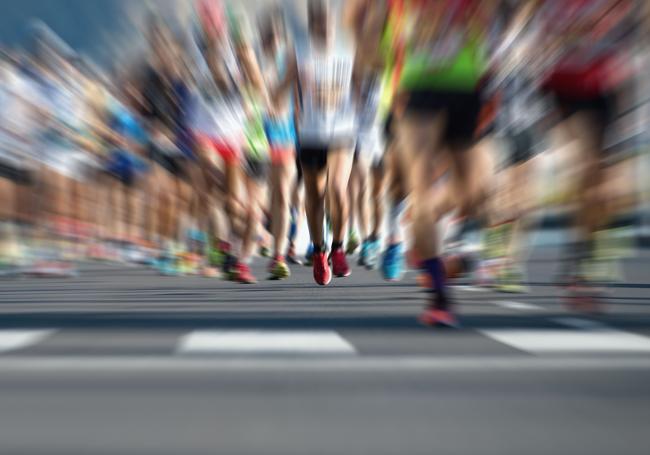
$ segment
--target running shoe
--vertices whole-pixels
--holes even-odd
[[[180,274],[177,265],[177,256],[168,248],[161,252],[160,256],[157,260],[155,266],[156,270],[162,275],[167,276],[174,276]]]
[[[377,266],[380,248],[380,242],[377,240],[371,240],[373,241],[368,241],[366,254],[365,267],[369,270],[374,270]]]
[[[234,268],[233,275],[233,281],[245,284],[253,284],[258,283],[256,279],[253,275],[248,265],[238,261]]]
[[[277,257],[271,262],[270,273],[270,280],[280,280],[288,278],[290,275],[290,270],[287,264],[282,257]]]
[[[424,325],[434,327],[459,328],[460,326],[459,321],[452,311],[448,309],[441,309],[437,308],[433,305],[431,305],[422,312],[418,318],[419,322]]]
[[[271,256],[271,252],[269,248],[267,246],[261,245],[259,249],[259,254],[261,257],[268,258]]]
[[[208,253],[208,260],[210,265],[214,267],[222,267],[224,260],[225,256],[224,254],[220,249],[216,248],[210,248],[209,252]]]
[[[583,277],[573,277],[567,287],[566,305],[571,311],[591,315],[595,315],[603,313],[602,292],[596,287],[585,281]]]
[[[180,260],[180,269],[183,274],[192,275],[197,275],[201,270],[201,257],[194,253],[186,253],[188,252],[179,254]]]
[[[570,311],[587,315],[601,315],[604,311],[602,301],[597,296],[586,294],[572,294],[567,296],[566,300],[566,304]]]
[[[403,277],[404,271],[404,256],[401,242],[396,244],[389,245],[384,254],[382,260],[382,273],[385,280],[390,281],[399,281]]]
[[[358,259],[357,264],[359,266],[365,267],[367,264],[368,250],[370,242],[369,240],[364,240],[361,245],[361,248]]]
[[[332,262],[333,275],[337,277],[347,277],[351,274],[350,269],[347,263],[346,256],[342,248],[337,248],[332,251],[330,258]]]
[[[325,252],[315,252],[312,254],[313,264],[313,273],[314,279],[316,283],[323,286],[329,284],[332,276],[327,257]]]
[[[40,277],[74,277],[78,276],[78,270],[70,263],[65,261],[55,260],[41,260],[36,262],[32,268],[28,272],[29,275]]]
[[[237,259],[233,255],[229,253],[225,253],[222,265],[222,271],[225,277],[226,277],[230,280],[234,280],[235,275],[236,271]]]
[[[292,264],[297,265],[302,265],[302,262],[297,255],[295,250],[295,246],[291,245],[288,249],[286,257],[287,261]]]
[[[360,242],[358,237],[355,231],[350,231],[348,235],[348,239],[346,249],[346,255],[350,255],[354,254],[359,247],[360,246]]]

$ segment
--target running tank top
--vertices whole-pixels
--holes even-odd
[[[297,60],[301,99],[301,110],[299,120],[299,138],[301,142],[327,145],[332,142],[353,138],[356,131],[355,119],[356,115],[352,97],[352,77],[354,57],[354,49],[350,43],[339,42],[330,49],[324,49],[308,43],[298,48],[297,53]]]
[[[382,118],[381,116],[380,107],[384,90],[384,79],[382,74],[378,73],[368,73],[362,77],[360,84],[360,92],[357,100],[358,124],[359,131],[369,130],[377,126]]]
[[[274,115],[270,115],[266,111],[264,117],[264,124],[268,141],[271,145],[280,146],[293,146],[295,142],[294,109],[293,100],[293,93],[291,90],[286,97],[275,109]],[[286,49],[282,48],[273,56],[266,56],[261,59],[264,78],[267,87],[275,87],[285,78],[287,71],[287,63],[288,57]]]
[[[610,90],[631,76],[631,66],[624,54],[630,50],[632,43],[630,39],[636,21],[637,3],[633,0],[622,0],[613,7],[611,0],[566,0],[562,2],[547,2],[542,5],[534,18],[544,40],[543,48],[556,50],[550,55],[545,55],[541,65],[544,75],[544,85],[558,92],[573,96],[588,95],[596,95]]]
[[[259,162],[267,161],[269,157],[269,146],[264,128],[262,104],[253,94],[246,94],[243,101],[246,103],[247,115],[244,126],[244,132],[246,144],[245,148],[249,158]]]
[[[189,126],[196,132],[214,138],[225,140],[232,143],[241,141],[243,137],[243,130],[246,117],[242,97],[237,87],[238,73],[236,58],[230,45],[224,44],[223,64],[230,80],[229,86],[225,88],[218,87],[209,71],[203,53],[196,54],[197,62],[196,76],[198,80],[197,87],[190,103],[189,114]]]
[[[485,34],[489,15],[479,0],[391,0],[386,35],[384,41],[390,48],[390,60],[397,77],[397,89],[407,91],[424,89],[474,92],[487,71],[486,41]]]

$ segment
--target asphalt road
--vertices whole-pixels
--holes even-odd
[[[426,329],[415,322],[426,296],[414,286],[412,274],[399,284],[383,283],[377,274],[354,268],[351,278],[335,280],[327,289],[312,285],[309,269],[295,268],[291,280],[247,286],[198,277],[163,278],[144,268],[86,263],[79,278],[0,280],[0,453],[5,454],[445,454],[545,454],[551,453],[647,454],[650,416],[650,353],[649,256],[646,252],[625,262],[626,280],[610,290],[606,314],[595,318],[572,314],[565,309],[560,291],[551,283],[557,251],[546,247],[534,253],[530,265],[531,294],[506,295],[470,287],[455,288],[464,328],[457,331]],[[255,266],[258,277],[264,277],[262,262]]]

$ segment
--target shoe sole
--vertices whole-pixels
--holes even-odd
[[[449,323],[438,321],[430,321],[419,317],[418,322],[422,325],[426,327],[432,328],[453,329],[460,329],[460,323]]]
[[[268,279],[272,281],[279,281],[287,279],[291,276],[289,275],[275,275],[271,274]]]
[[[388,282],[398,282],[402,280],[404,278],[402,277],[397,277],[395,278],[391,277],[387,277],[383,276],[384,280]]]

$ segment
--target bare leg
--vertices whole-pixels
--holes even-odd
[[[347,191],[353,160],[353,154],[348,150],[343,149],[330,151],[328,157],[328,186],[327,190],[330,196],[330,204],[331,202],[330,212],[333,234],[333,243],[339,243],[343,241],[348,220],[349,208],[348,204]]]

